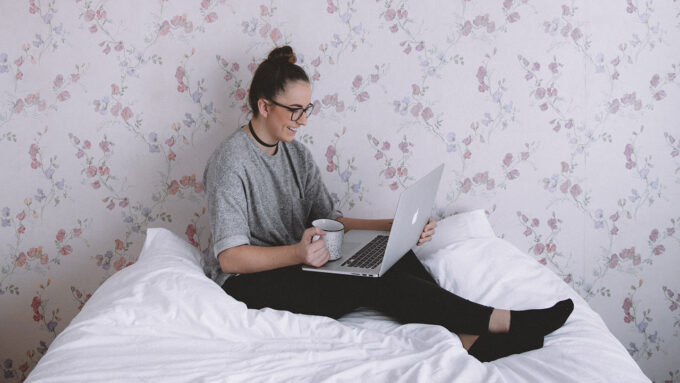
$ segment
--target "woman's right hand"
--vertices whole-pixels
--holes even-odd
[[[298,243],[297,254],[301,263],[316,267],[319,267],[325,264],[330,259],[330,254],[322,237],[312,243],[313,236],[317,235],[322,236],[326,234],[326,232],[319,228],[315,227],[309,227],[303,234],[301,241]]]

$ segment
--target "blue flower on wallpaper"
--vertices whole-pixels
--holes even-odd
[[[198,91],[196,91],[192,94],[192,98],[195,103],[199,103],[201,99],[202,95],[202,92]]]
[[[361,186],[362,181],[361,180],[357,183],[352,185],[351,188],[354,193],[359,193]]]
[[[640,332],[644,332],[647,328],[648,326],[648,322],[644,321],[643,321],[639,323],[637,327]]]
[[[47,327],[48,331],[53,332],[54,332],[55,329],[58,323],[56,321],[52,320],[51,321],[47,323]]]
[[[37,48],[38,48],[45,43],[44,42],[41,35],[40,34],[36,34],[35,37],[36,39],[34,40],[32,44]]]
[[[63,31],[63,23],[60,23],[58,26],[53,28],[53,30],[57,35],[61,35]]]
[[[193,118],[191,113],[185,113],[185,118],[183,121],[184,125],[187,127],[191,127],[195,124],[195,120]]]
[[[213,103],[212,100],[209,104],[204,106],[204,111],[209,114],[212,114],[214,109]]]
[[[51,179],[55,171],[55,169],[51,167],[44,171],[45,178]]]
[[[10,209],[8,207],[4,207],[2,210],[1,226],[4,227],[8,227],[11,225],[11,221],[9,217],[10,213]]]
[[[43,21],[46,23],[50,23],[53,17],[53,14],[49,13],[45,13],[47,14],[43,15]]]
[[[158,142],[158,138],[157,133],[153,132],[152,132],[148,134],[149,145],[148,143],[149,148],[149,152],[153,153],[157,153],[160,152],[160,146],[156,143]]]
[[[4,53],[0,53],[0,73],[4,73],[8,72],[8,66],[6,65],[8,56],[7,55],[7,54],[3,52]]]
[[[33,196],[35,197],[34,198],[39,201],[37,202],[42,202],[46,197],[46,196],[42,188],[38,188],[37,190],[37,194]]]
[[[345,182],[347,182],[351,176],[352,174],[352,172],[348,170],[346,170],[342,172],[340,176],[342,181]]]
[[[58,190],[62,190],[64,189],[65,181],[63,178],[60,181],[56,182],[56,184],[55,185]]]
[[[455,152],[456,150],[455,142],[456,138],[456,136],[454,132],[449,132],[446,137],[447,145],[447,152]]]

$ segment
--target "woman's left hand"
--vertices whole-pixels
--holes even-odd
[[[417,245],[419,246],[429,241],[431,241],[433,235],[434,235],[437,224],[432,218],[430,218],[424,228],[418,241]]]

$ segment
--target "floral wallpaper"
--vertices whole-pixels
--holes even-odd
[[[447,164],[433,215],[440,218],[458,211],[485,208],[497,233],[559,275],[589,302],[649,377],[658,382],[680,382],[680,283],[677,276],[680,269],[680,124],[676,118],[680,99],[680,0],[538,1],[534,0],[376,1],[335,0],[295,2],[210,0],[194,1],[161,0],[138,2],[71,0],[25,0],[0,3],[0,156],[3,185],[0,203],[0,362],[5,382],[22,381],[103,280],[136,261],[148,227],[167,227],[204,251],[209,241],[202,178],[205,161],[218,144],[248,119],[247,91],[254,68],[275,45],[291,44],[312,80],[314,115],[296,137],[311,149],[336,202],[348,217],[390,217],[400,191],[441,161]]]

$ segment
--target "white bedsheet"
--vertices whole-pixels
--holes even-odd
[[[144,248],[137,263],[115,274],[99,287],[81,311],[55,340],[28,378],[26,382],[104,382],[271,381],[474,382],[649,382],[622,345],[609,331],[599,316],[572,289],[546,268],[507,242],[495,237],[482,212],[477,211],[454,216],[440,222],[435,241],[417,249],[417,254],[442,286],[466,298],[495,307],[514,309],[546,307],[565,297],[572,297],[576,308],[564,327],[547,336],[542,349],[482,364],[465,352],[457,336],[439,326],[417,324],[401,325],[371,310],[361,310],[337,320],[268,309],[250,310],[223,292],[220,287],[204,276],[200,263],[200,252],[165,229],[149,229]]]

